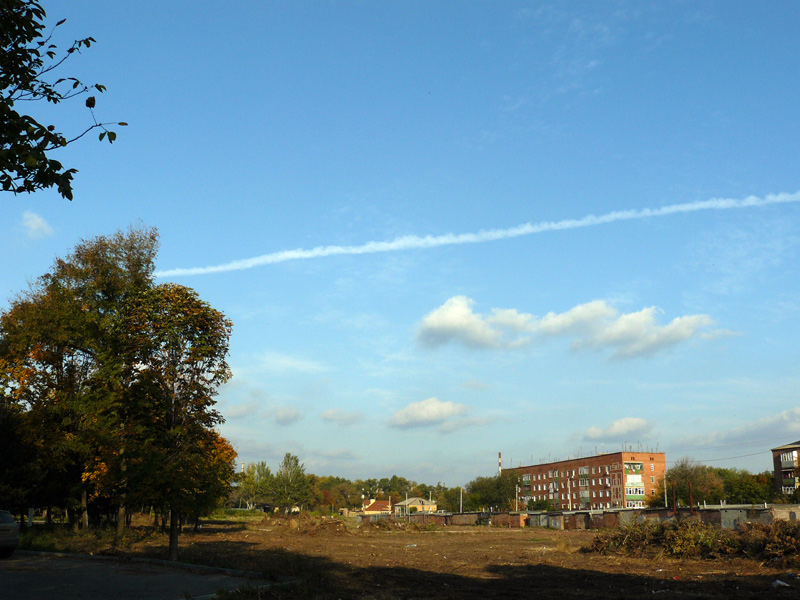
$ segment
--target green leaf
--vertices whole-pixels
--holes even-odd
[[[99,135],[99,141],[102,141],[104,138],[106,134],[106,132],[101,132]]]
[[[108,139],[110,143],[113,143],[117,137],[115,132],[111,131],[109,131],[108,134]]]
[[[128,126],[128,123],[126,122],[120,122],[118,123],[117,124],[117,125],[122,126]]]

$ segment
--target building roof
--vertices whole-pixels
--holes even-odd
[[[772,451],[786,450],[793,449],[800,449],[800,440],[798,440],[798,441],[781,446],[774,448],[772,448]]]
[[[395,506],[429,506],[436,505],[436,502],[432,501],[419,497],[411,497],[404,501],[396,503]]]
[[[374,500],[370,505],[365,507],[364,510],[366,512],[387,512],[391,511],[391,502],[388,500]]]

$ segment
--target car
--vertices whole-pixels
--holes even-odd
[[[10,512],[4,510],[0,510],[0,558],[9,558],[16,548],[19,542],[19,528],[16,521]]]

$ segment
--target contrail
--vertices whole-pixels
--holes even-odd
[[[533,224],[526,223],[512,228],[483,230],[476,233],[446,234],[435,236],[425,236],[409,235],[396,238],[390,241],[373,241],[353,246],[320,246],[310,249],[285,250],[214,266],[170,269],[154,273],[158,278],[209,274],[241,270],[294,260],[309,259],[338,255],[356,255],[463,244],[471,244],[506,239],[552,231],[566,230],[601,225],[621,221],[667,216],[679,213],[688,213],[706,210],[723,210],[800,202],[800,191],[791,194],[787,193],[771,194],[763,197],[750,196],[744,199],[716,199],[651,208],[616,211],[597,216],[588,215],[581,218],[556,221],[546,221]]]

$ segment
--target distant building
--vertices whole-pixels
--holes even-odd
[[[647,499],[655,495],[659,482],[663,480],[666,468],[665,454],[656,452],[640,452],[624,451],[527,466],[504,469],[520,476],[522,483],[520,497],[524,504],[529,501],[549,500],[557,510],[602,509],[615,508],[644,508]]]
[[[368,504],[366,500],[363,509],[363,515],[382,515],[380,514],[390,515],[392,511],[391,502],[390,500],[369,500]]]
[[[800,461],[797,459],[800,452],[800,441],[795,442],[772,449],[774,472],[774,478],[776,490],[788,495],[794,494],[800,484]]]
[[[415,513],[432,513],[437,511],[437,504],[436,502],[419,497],[412,497],[405,500],[394,505],[394,513],[396,517],[404,516]]]

